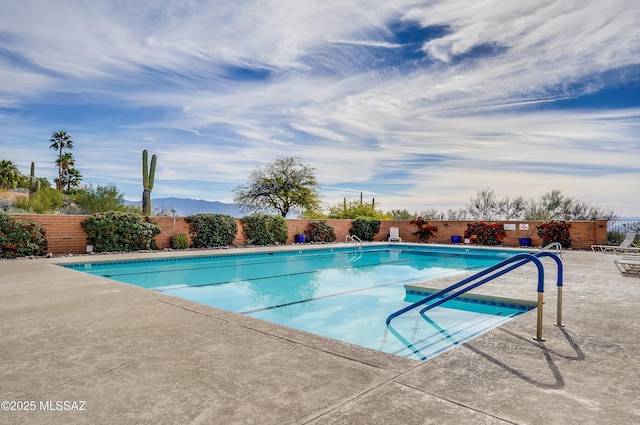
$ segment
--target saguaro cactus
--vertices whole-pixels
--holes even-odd
[[[142,205],[143,215],[147,216],[151,215],[151,192],[153,188],[154,182],[156,163],[157,158],[155,154],[152,156],[150,168],[148,166],[148,154],[147,150],[143,150],[142,157],[143,185]]]
[[[33,161],[31,164],[31,168],[29,182],[29,197],[32,197],[39,190],[40,186],[40,182],[39,180],[35,178],[35,165]]]

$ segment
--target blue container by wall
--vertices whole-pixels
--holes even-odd
[[[461,236],[451,236],[451,243],[454,244],[459,244],[463,241],[462,240]]]
[[[526,237],[524,238],[519,238],[519,243],[521,247],[527,247],[531,246],[532,242],[531,238],[526,238]]]

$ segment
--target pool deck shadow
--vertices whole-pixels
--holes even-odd
[[[542,332],[546,341],[536,341],[536,309],[426,362],[393,356],[183,300],[160,293],[59,267],[56,263],[110,260],[109,256],[0,261],[0,411],[0,424],[385,424],[640,424],[640,277],[623,277],[613,263],[617,255],[567,250],[564,254],[563,328],[556,326],[556,296],[554,262],[545,262],[546,285]],[[536,301],[536,273],[528,266],[477,289],[481,294]],[[175,253],[117,255],[115,259],[179,255]],[[428,287],[444,287],[452,278],[423,283]]]

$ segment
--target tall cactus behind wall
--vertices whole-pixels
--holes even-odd
[[[143,150],[142,157],[143,184],[142,207],[143,215],[147,216],[151,215],[151,192],[153,188],[154,182],[156,163],[157,158],[155,154],[152,156],[150,169],[148,166],[148,154],[147,150]]]
[[[35,196],[36,191],[37,193],[40,188],[40,182],[39,180],[35,178],[35,165],[33,161],[31,164],[31,168],[29,182],[29,197]]]

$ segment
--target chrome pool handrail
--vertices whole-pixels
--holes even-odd
[[[349,243],[350,242],[354,244],[354,246],[357,246],[358,242],[361,249],[362,247],[362,241],[358,236],[354,235],[346,235],[345,239],[345,243]]]
[[[559,255],[563,254],[562,253],[562,245],[558,242],[553,242],[540,249],[540,252],[545,251],[550,251],[550,250],[555,248],[555,253]]]

